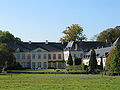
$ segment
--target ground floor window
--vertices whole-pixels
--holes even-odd
[[[56,62],[53,62],[53,67],[56,68]]]
[[[22,66],[24,69],[25,65],[25,62],[22,62]]]
[[[41,62],[38,62],[38,68],[41,68]]]
[[[48,68],[47,67],[47,62],[44,62],[44,69]]]
[[[35,69],[35,62],[32,62],[32,69]]]

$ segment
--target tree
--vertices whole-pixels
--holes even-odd
[[[103,70],[103,59],[101,58],[100,66],[100,70]]]
[[[21,41],[21,39],[17,37],[13,37],[15,36],[13,35],[7,31],[4,31],[0,30],[0,43],[7,43],[12,41],[13,42]]]
[[[68,26],[62,33],[66,35],[65,36],[61,38],[60,39],[61,42],[65,42],[74,41],[79,41],[86,40],[86,37],[83,33],[83,28],[77,24],[72,24],[72,26]]]
[[[0,72],[3,68],[3,71],[6,67],[7,69],[7,66],[11,64],[15,61],[15,56],[14,58],[13,51],[15,50],[13,50],[7,46],[7,44],[0,43]]]
[[[114,51],[113,52],[110,62],[110,69],[113,71],[120,71],[120,44],[118,43],[117,43]]]
[[[73,65],[73,62],[71,52],[69,55],[67,64],[72,65]]]
[[[97,63],[96,54],[94,50],[94,48],[92,48],[92,49],[89,62],[89,69],[91,70],[89,70],[91,73],[96,71],[94,70],[97,69]]]
[[[111,69],[110,68],[110,63],[111,59],[114,49],[112,48],[109,54],[106,59],[105,65],[107,70]]]
[[[103,42],[107,41],[113,43],[114,43],[114,42],[120,35],[120,26],[116,26],[115,28],[110,28],[103,31],[98,35],[97,40],[98,41],[105,41]]]

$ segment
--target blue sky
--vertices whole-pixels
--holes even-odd
[[[116,26],[120,25],[120,0],[0,0],[0,30],[4,30],[5,31],[7,30],[16,36],[21,38],[23,42],[24,41],[30,41],[28,40],[35,41],[43,41],[47,40],[52,41],[59,41],[59,38],[63,36],[62,32],[67,26],[71,26],[73,24],[78,24],[82,26],[84,30],[84,35],[85,33],[88,39],[89,39],[94,35],[99,33],[104,30],[108,28],[113,28]]]

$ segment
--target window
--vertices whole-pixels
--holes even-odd
[[[61,54],[58,54],[58,59],[61,59]]]
[[[105,52],[105,56],[108,55],[108,52]]]
[[[100,55],[98,52],[97,57]]]
[[[32,62],[32,68],[35,69],[35,62]]]
[[[62,62],[58,62],[58,68],[61,69],[62,67]]]
[[[56,54],[53,54],[53,59],[56,59]]]
[[[38,68],[41,68],[41,62],[38,62]]]
[[[80,58],[84,57],[83,56],[82,52],[80,55]]]
[[[48,62],[48,66],[50,69],[51,65],[51,62]]]
[[[30,67],[30,62],[27,62],[27,67]]]
[[[38,54],[38,59],[41,59],[41,54]]]
[[[74,54],[74,58],[76,58],[76,54]]]
[[[20,60],[20,54],[16,54],[16,59],[19,60]]]
[[[53,62],[53,67],[56,68],[56,62]]]
[[[22,62],[22,67],[25,67],[25,62]]]
[[[25,54],[22,54],[22,59],[25,59]]]
[[[47,55],[45,53],[44,55],[44,59],[47,59]]]
[[[47,62],[44,62],[44,69],[48,68],[47,67]]]
[[[32,54],[32,59],[35,59],[35,54]]]
[[[27,56],[27,59],[31,59],[31,55],[29,53]]]
[[[51,59],[51,54],[48,54],[48,59]]]

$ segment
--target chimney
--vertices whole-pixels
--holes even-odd
[[[48,40],[46,40],[45,44],[48,44]]]
[[[108,42],[107,38],[106,40],[106,44]]]
[[[99,49],[99,47],[96,48]]]
[[[31,41],[27,42],[30,44],[31,44]]]
[[[78,46],[76,42],[75,44],[75,50],[79,49],[78,48]]]

